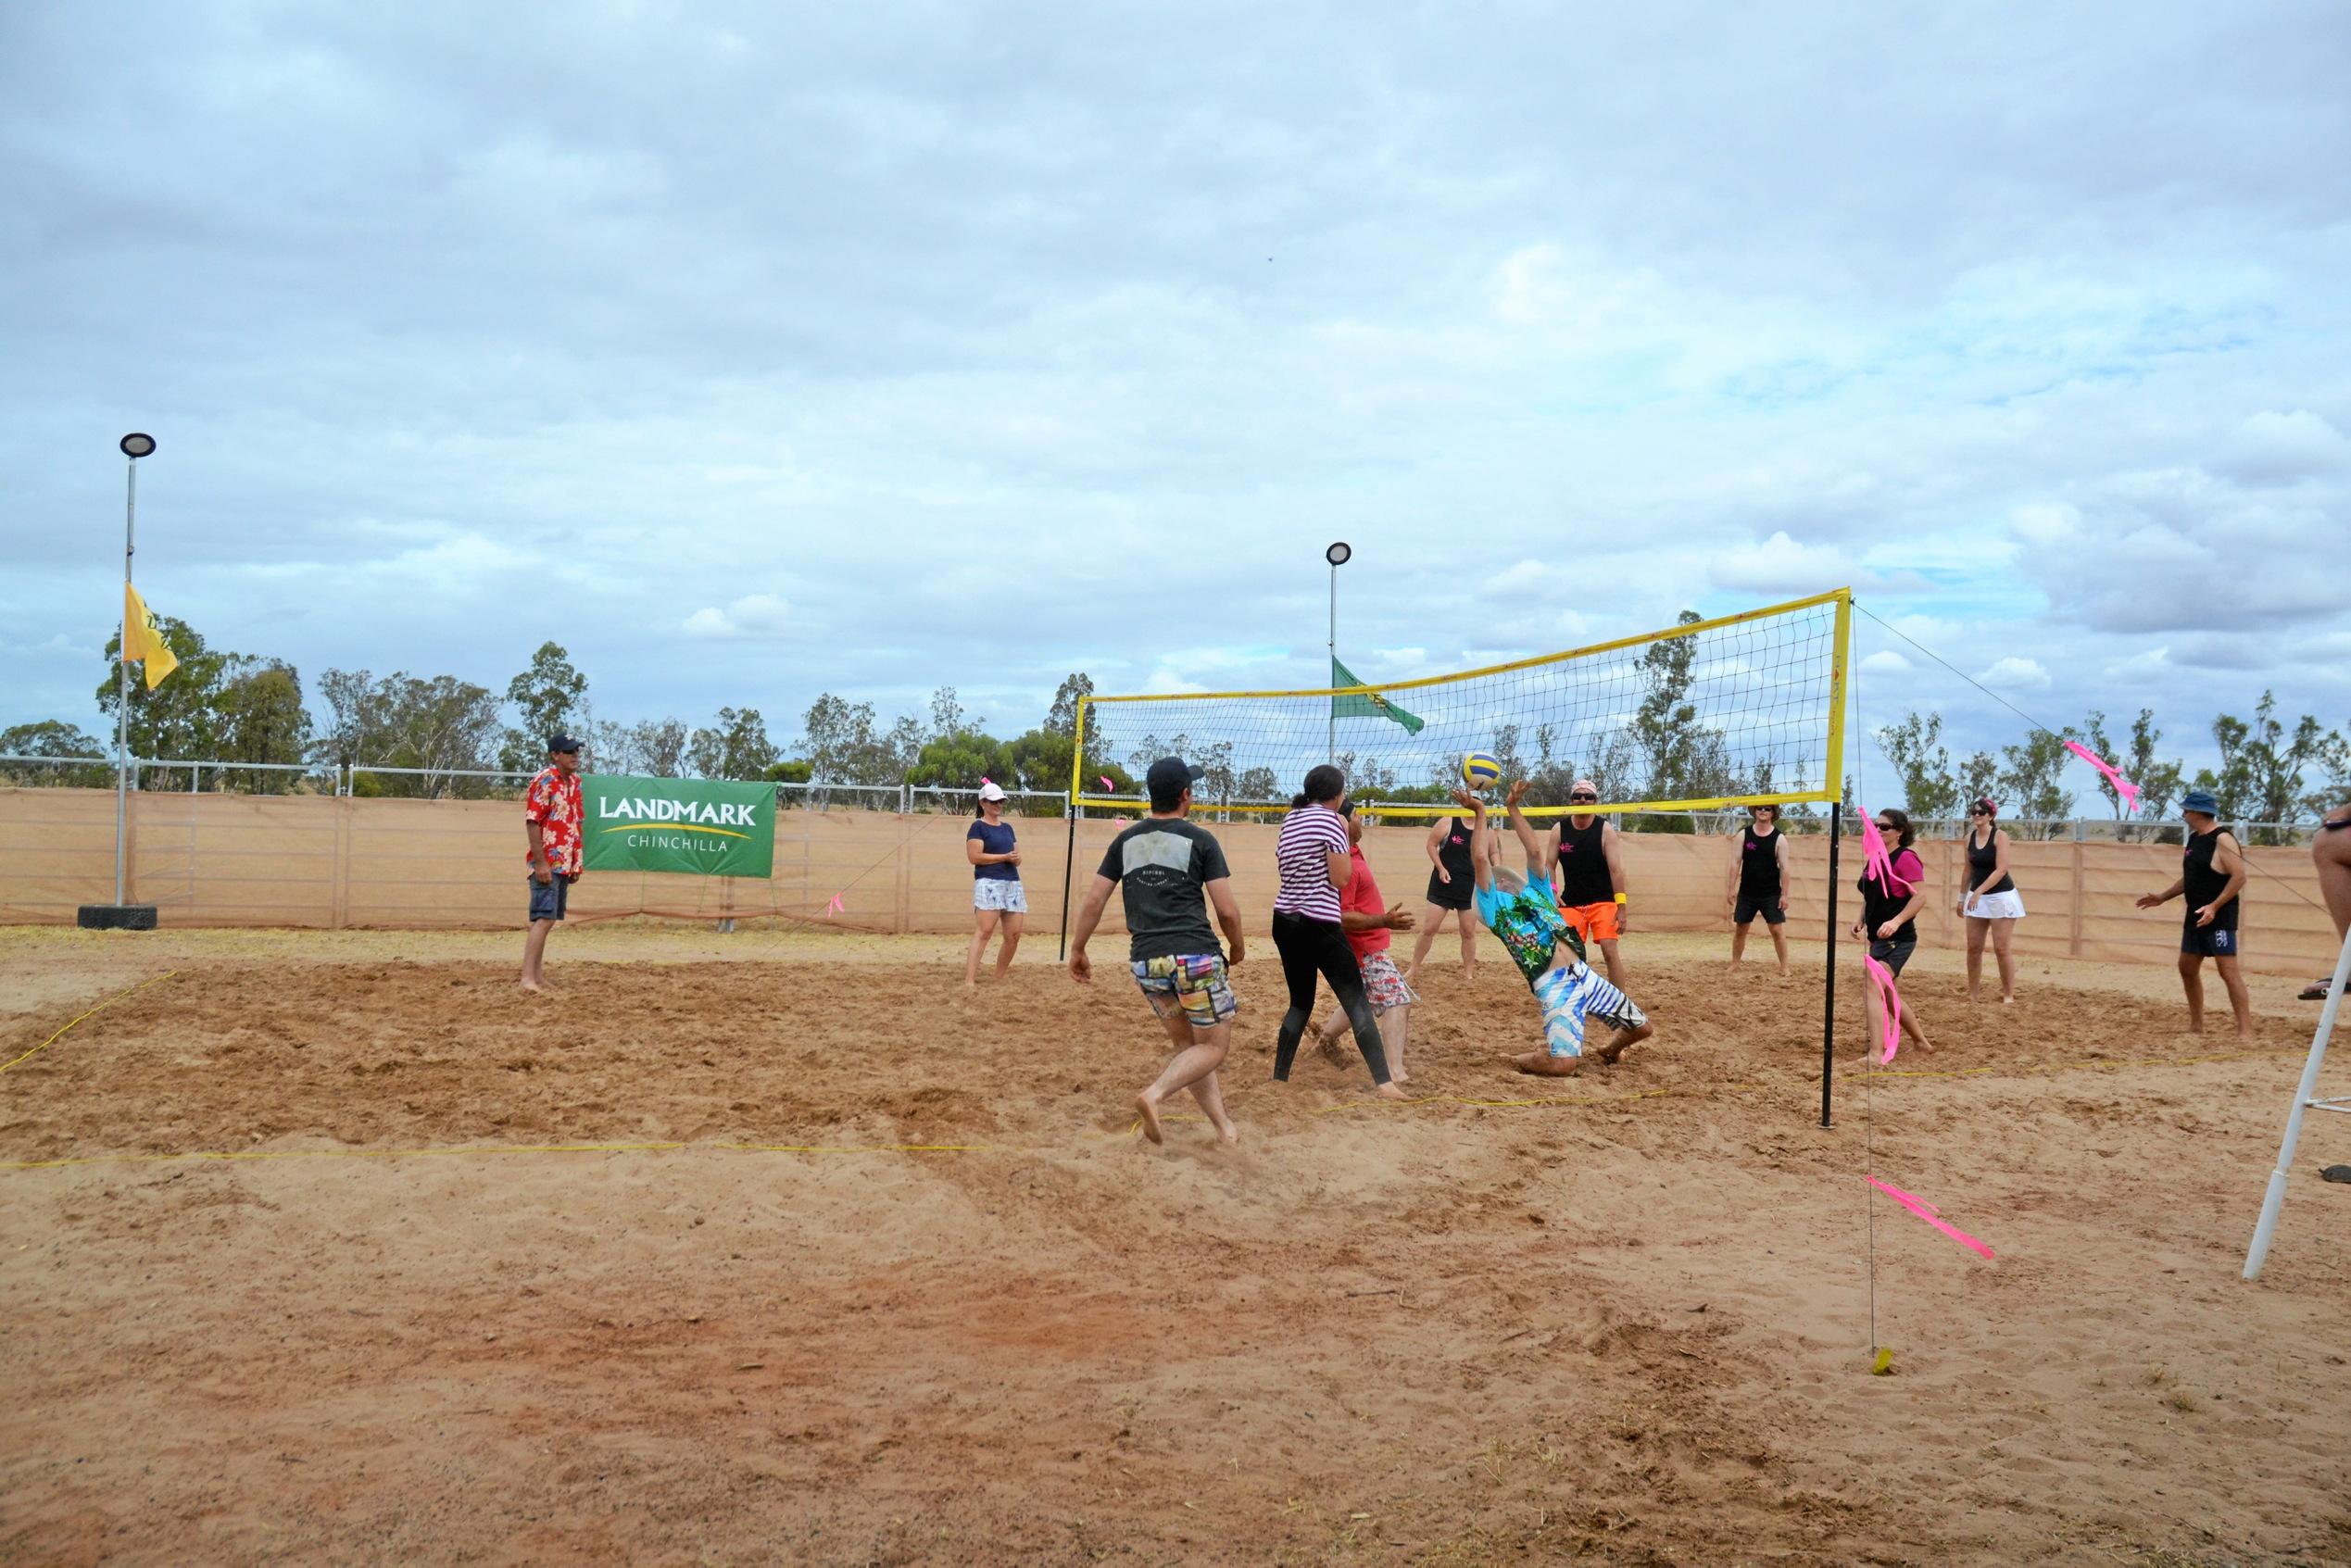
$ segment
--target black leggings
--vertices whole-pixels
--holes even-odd
[[[1281,960],[1289,1003],[1278,1035],[1274,1077],[1286,1082],[1303,1034],[1311,1021],[1318,974],[1327,981],[1352,1025],[1357,1043],[1377,1085],[1386,1085],[1390,1077],[1377,1019],[1364,988],[1359,963],[1339,925],[1277,910],[1273,915],[1273,940]]]

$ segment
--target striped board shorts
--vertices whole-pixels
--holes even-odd
[[[1587,965],[1577,963],[1549,970],[1530,983],[1535,995],[1541,1005],[1546,1047],[1553,1057],[1581,1057],[1588,1019],[1597,1019],[1618,1028],[1637,1028],[1647,1022],[1646,1015],[1624,993]]]

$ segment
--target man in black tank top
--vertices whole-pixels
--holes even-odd
[[[2191,1033],[2202,1034],[2204,1000],[2201,969],[2206,959],[2211,957],[2230,996],[2240,1041],[2252,1041],[2253,1024],[2249,995],[2239,967],[2239,897],[2248,871],[2234,836],[2219,824],[2218,802],[2208,791],[2194,790],[2183,797],[2181,808],[2188,829],[2181,878],[2162,893],[2144,896],[2136,901],[2141,909],[2152,908],[2181,896],[2187,900],[2178,964],[2190,1013]]]
[[[1779,807],[1764,803],[1752,808],[1752,822],[1743,826],[1738,839],[1726,897],[1734,922],[1730,972],[1737,972],[1753,921],[1760,914],[1765,921],[1775,949],[1779,975],[1785,979],[1790,972],[1786,935],[1782,928],[1786,916],[1786,840],[1778,829]]]
[[[1620,990],[1626,985],[1617,944],[1627,930],[1627,885],[1615,822],[1596,814],[1571,815],[1561,819],[1548,850],[1557,905],[1565,921],[1589,946],[1596,944],[1601,949],[1608,980]],[[1599,794],[1593,781],[1578,778],[1571,784],[1568,798],[1571,809],[1599,801]]]

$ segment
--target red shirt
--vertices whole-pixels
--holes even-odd
[[[1342,913],[1348,912],[1384,915],[1386,908],[1371,869],[1359,846],[1350,847],[1352,875],[1347,886],[1339,892]],[[1392,935],[1388,928],[1381,926],[1364,930],[1346,932],[1346,937],[1359,960],[1389,948]]]
[[[580,779],[576,773],[568,775],[552,764],[534,776],[525,796],[525,821],[542,824],[542,844],[547,863],[555,874],[576,879],[584,870],[583,833],[584,807]]]

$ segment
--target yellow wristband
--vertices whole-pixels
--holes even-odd
[[[1621,892],[1614,894],[1614,902],[1618,905],[1624,905],[1627,901],[1627,895]]]

